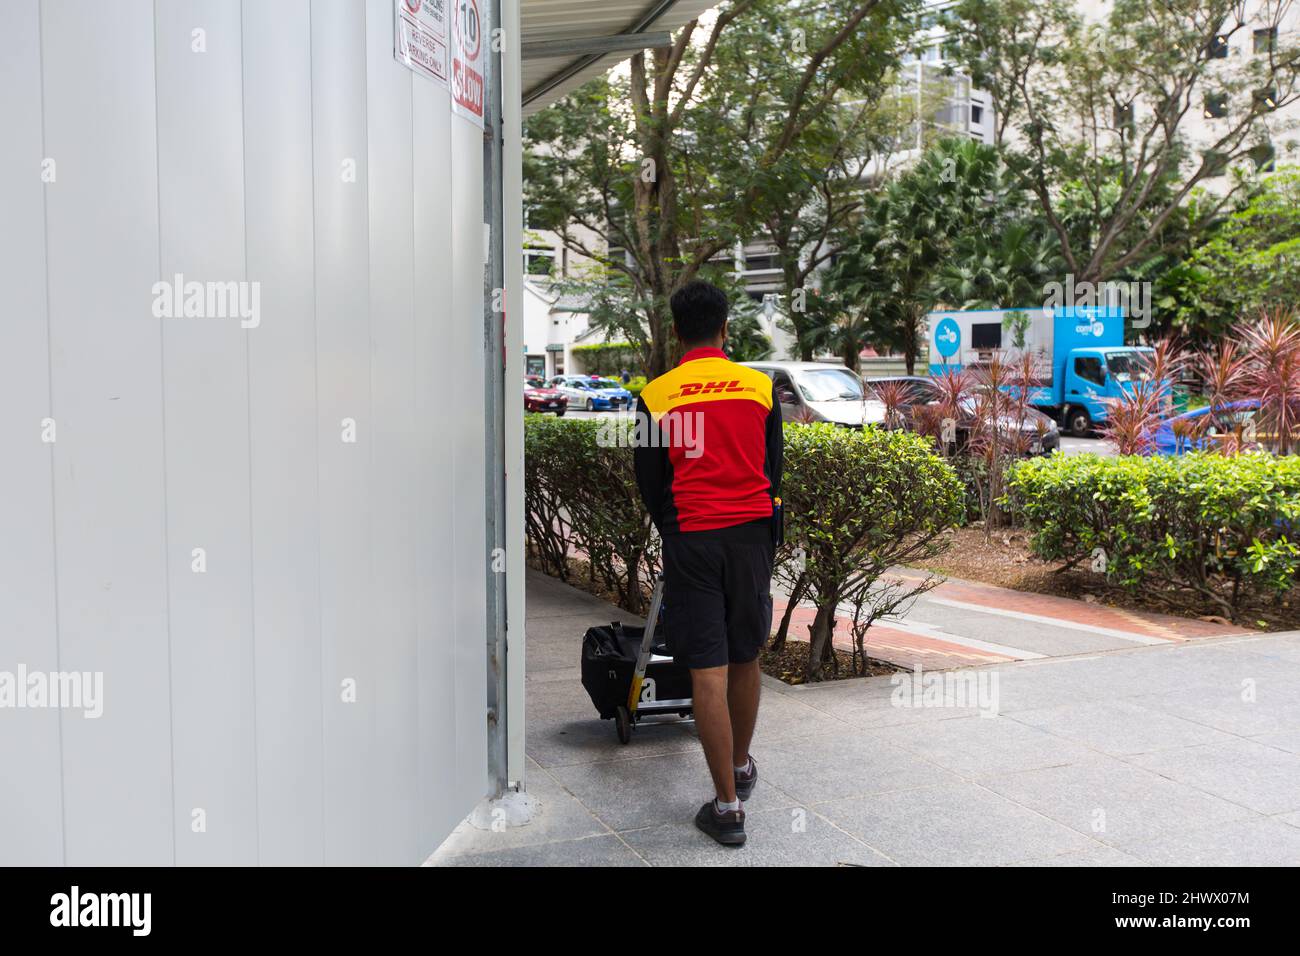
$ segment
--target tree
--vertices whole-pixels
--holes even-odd
[[[864,340],[903,351],[908,373],[914,374],[926,314],[946,297],[939,280],[959,236],[992,235],[1013,206],[995,150],[966,139],[941,140],[870,203],[860,226],[826,276],[826,287],[835,307],[863,319],[868,333]]]
[[[1287,167],[1263,179],[1248,200],[1230,215],[1210,237],[1161,277],[1156,304],[1170,312],[1172,329],[1195,341],[1210,342],[1228,334],[1239,318],[1269,309],[1300,309],[1300,286],[1296,281],[1300,271],[1300,168]]]
[[[1018,92],[1030,73],[1040,63],[1038,48],[1048,41],[1068,15],[1069,6],[1060,0],[961,0],[941,13],[941,23],[949,33],[950,43],[963,70],[970,76],[973,86],[989,93],[994,111],[994,147],[1001,148],[1013,120],[1017,118]]]
[[[927,146],[935,139],[934,127],[924,122],[950,97],[950,82],[944,77],[926,77],[919,90],[907,89],[898,72],[884,73],[873,90],[826,110],[807,132],[784,165],[792,175],[781,191],[783,201],[770,204],[760,234],[776,251],[782,272],[782,284],[786,308],[782,324],[795,338],[794,357],[809,362],[818,348],[844,355],[848,366],[857,369],[859,347],[844,339],[845,321],[818,305],[812,286],[821,270],[839,252],[862,213],[867,188],[883,176],[901,150],[915,148],[918,128]]]
[[[1269,114],[1299,99],[1300,48],[1279,38],[1269,49],[1243,59],[1224,59],[1219,51],[1252,29],[1280,27],[1292,0],[1265,0],[1253,6],[1249,27],[1243,0],[1116,0],[1102,20],[1090,21],[1062,6],[1046,3],[1032,21],[1035,43],[1029,48],[1025,31],[1010,32],[1009,22],[1030,15],[1025,0],[967,0],[957,6],[963,61],[1002,97],[1001,107],[1017,135],[1008,159],[1024,177],[1060,243],[1062,258],[1077,282],[1100,282],[1126,272],[1186,239],[1173,225],[1179,209],[1200,185],[1231,167],[1257,161],[1278,124]],[[1188,117],[1205,108],[1208,98],[1227,98],[1228,114],[1215,122],[1205,143],[1190,142]],[[1194,223],[1204,227],[1232,203],[1244,180],[1205,200],[1206,214]]]
[[[670,296],[721,254],[754,235],[774,205],[782,204],[793,175],[788,159],[809,131],[846,94],[868,88],[894,62],[893,41],[899,16],[913,7],[915,0],[727,0],[707,21],[699,18],[680,29],[671,48],[634,54],[627,71],[597,80],[527,121],[525,180],[530,228],[554,230],[568,248],[626,276],[632,303],[645,323],[651,375],[661,374],[670,364]]]
[[[1044,285],[1059,276],[1061,261],[1057,239],[1039,221],[1010,222],[993,232],[965,232],[958,235],[952,244],[951,253],[939,267],[935,277],[935,297],[954,307],[965,309],[985,309],[1031,307],[1042,300]]]

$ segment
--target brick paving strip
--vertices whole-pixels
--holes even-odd
[[[922,597],[921,602],[982,614],[996,615],[1019,622],[1100,634],[1136,644],[1159,645],[1197,639],[1254,633],[1233,625],[1105,606],[1075,599],[1017,590],[950,578]],[[936,633],[936,628],[902,619],[888,619],[869,628],[865,648],[868,656],[910,669],[933,670],[1051,656],[1005,644],[997,644],[946,632]],[[805,603],[794,610],[790,627],[790,636],[805,640],[816,611]],[[851,615],[843,609],[836,616],[835,647],[851,650]],[[922,573],[899,569],[890,575],[911,582],[925,579]],[[780,596],[774,598],[774,631],[788,603]]]

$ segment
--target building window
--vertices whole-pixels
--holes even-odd
[[[970,119],[971,125],[982,125],[983,121],[983,106],[972,104],[971,106]]]
[[[1210,42],[1208,48],[1208,54],[1210,58],[1227,58],[1229,49],[1228,39],[1226,35],[1220,34],[1214,37]]]
[[[546,276],[552,274],[555,262],[555,251],[548,247],[526,247],[524,253],[524,270],[526,275],[539,276]]]
[[[1262,172],[1271,172],[1275,170],[1276,151],[1272,143],[1262,143],[1251,148],[1247,153],[1253,162],[1257,171]]]
[[[745,272],[771,270],[781,269],[780,255],[776,253],[767,253],[769,254],[745,255]]]
[[[1261,111],[1268,112],[1277,109],[1277,92],[1275,88],[1266,88],[1254,92],[1253,97],[1257,108]]]
[[[1227,105],[1228,99],[1226,93],[1206,94],[1204,101],[1204,116],[1207,118],[1221,118],[1226,117],[1228,112]]]
[[[1228,165],[1228,156],[1222,151],[1206,151],[1203,155],[1207,177],[1217,177],[1222,175],[1226,172]]]
[[[1254,42],[1254,53],[1258,54],[1263,53],[1269,53],[1276,50],[1277,32],[1276,26],[1262,29],[1258,29],[1253,32]]]
[[[1113,110],[1113,121],[1116,130],[1121,132],[1133,130],[1135,119],[1134,108],[1132,103],[1116,105]]]

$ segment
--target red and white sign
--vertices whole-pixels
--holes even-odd
[[[452,110],[456,113],[476,123],[481,129],[484,125],[485,69],[488,25],[483,16],[483,0],[448,0],[455,5],[452,12],[451,77]]]
[[[395,17],[394,58],[414,71],[448,87],[448,43],[447,4],[459,0],[394,0]]]

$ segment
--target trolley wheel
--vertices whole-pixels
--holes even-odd
[[[626,706],[620,705],[616,711],[615,720],[615,724],[618,738],[620,742],[625,745],[630,742],[632,726],[630,713]]]

